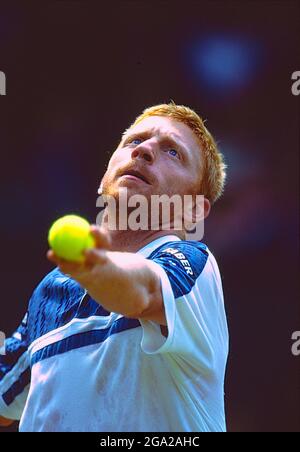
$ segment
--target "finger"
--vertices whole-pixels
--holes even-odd
[[[61,258],[56,255],[53,251],[54,250],[49,250],[47,253],[47,258],[53,263],[58,266],[63,273],[68,274],[74,274],[86,270],[85,267],[84,262],[79,262],[69,261]]]
[[[86,265],[90,265],[92,266],[98,264],[102,265],[106,263],[107,259],[106,250],[98,249],[99,248],[94,248],[92,249],[88,249],[84,251]]]
[[[91,225],[90,231],[95,241],[95,247],[98,248],[107,249],[111,249],[111,245],[110,240],[107,233],[102,229],[95,225]]]
[[[49,260],[53,263],[57,265],[57,258],[54,252],[52,252],[54,251],[50,249],[49,251],[48,249],[47,256],[48,260]]]

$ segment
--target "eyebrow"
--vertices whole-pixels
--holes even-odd
[[[186,158],[189,157],[189,152],[188,148],[184,145],[180,137],[174,133],[168,133],[170,134],[160,132],[155,128],[150,128],[152,129],[141,130],[143,131],[131,133],[130,130],[125,131],[123,135],[124,144],[129,138],[150,136],[150,135],[158,132],[158,135],[163,139],[167,140],[178,147],[182,150],[183,150]]]

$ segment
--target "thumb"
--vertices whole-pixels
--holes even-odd
[[[107,261],[107,259],[106,250],[101,249],[97,248],[91,248],[84,251],[85,259],[85,264],[95,266],[93,265],[99,264],[104,265]]]
[[[102,229],[95,225],[91,225],[90,231],[95,241],[95,247],[99,249],[111,249],[111,243],[107,233]]]

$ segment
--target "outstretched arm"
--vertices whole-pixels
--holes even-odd
[[[155,264],[139,254],[123,252],[110,251],[110,244],[104,232],[96,226],[92,226],[91,230],[96,242],[96,247],[85,252],[85,261],[81,264],[71,262],[60,259],[50,250],[47,255],[50,260],[58,266],[62,272],[68,274],[87,290],[94,300],[100,303],[106,310],[122,314],[127,317],[156,321],[161,325],[166,325],[166,321],[159,276],[155,270]]]

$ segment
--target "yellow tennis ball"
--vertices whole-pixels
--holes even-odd
[[[90,232],[90,224],[85,219],[75,215],[67,215],[54,222],[49,231],[48,238],[48,242],[50,247],[58,257],[67,260],[81,262],[84,260],[83,251],[88,248],[93,248],[95,245],[95,241]]]

